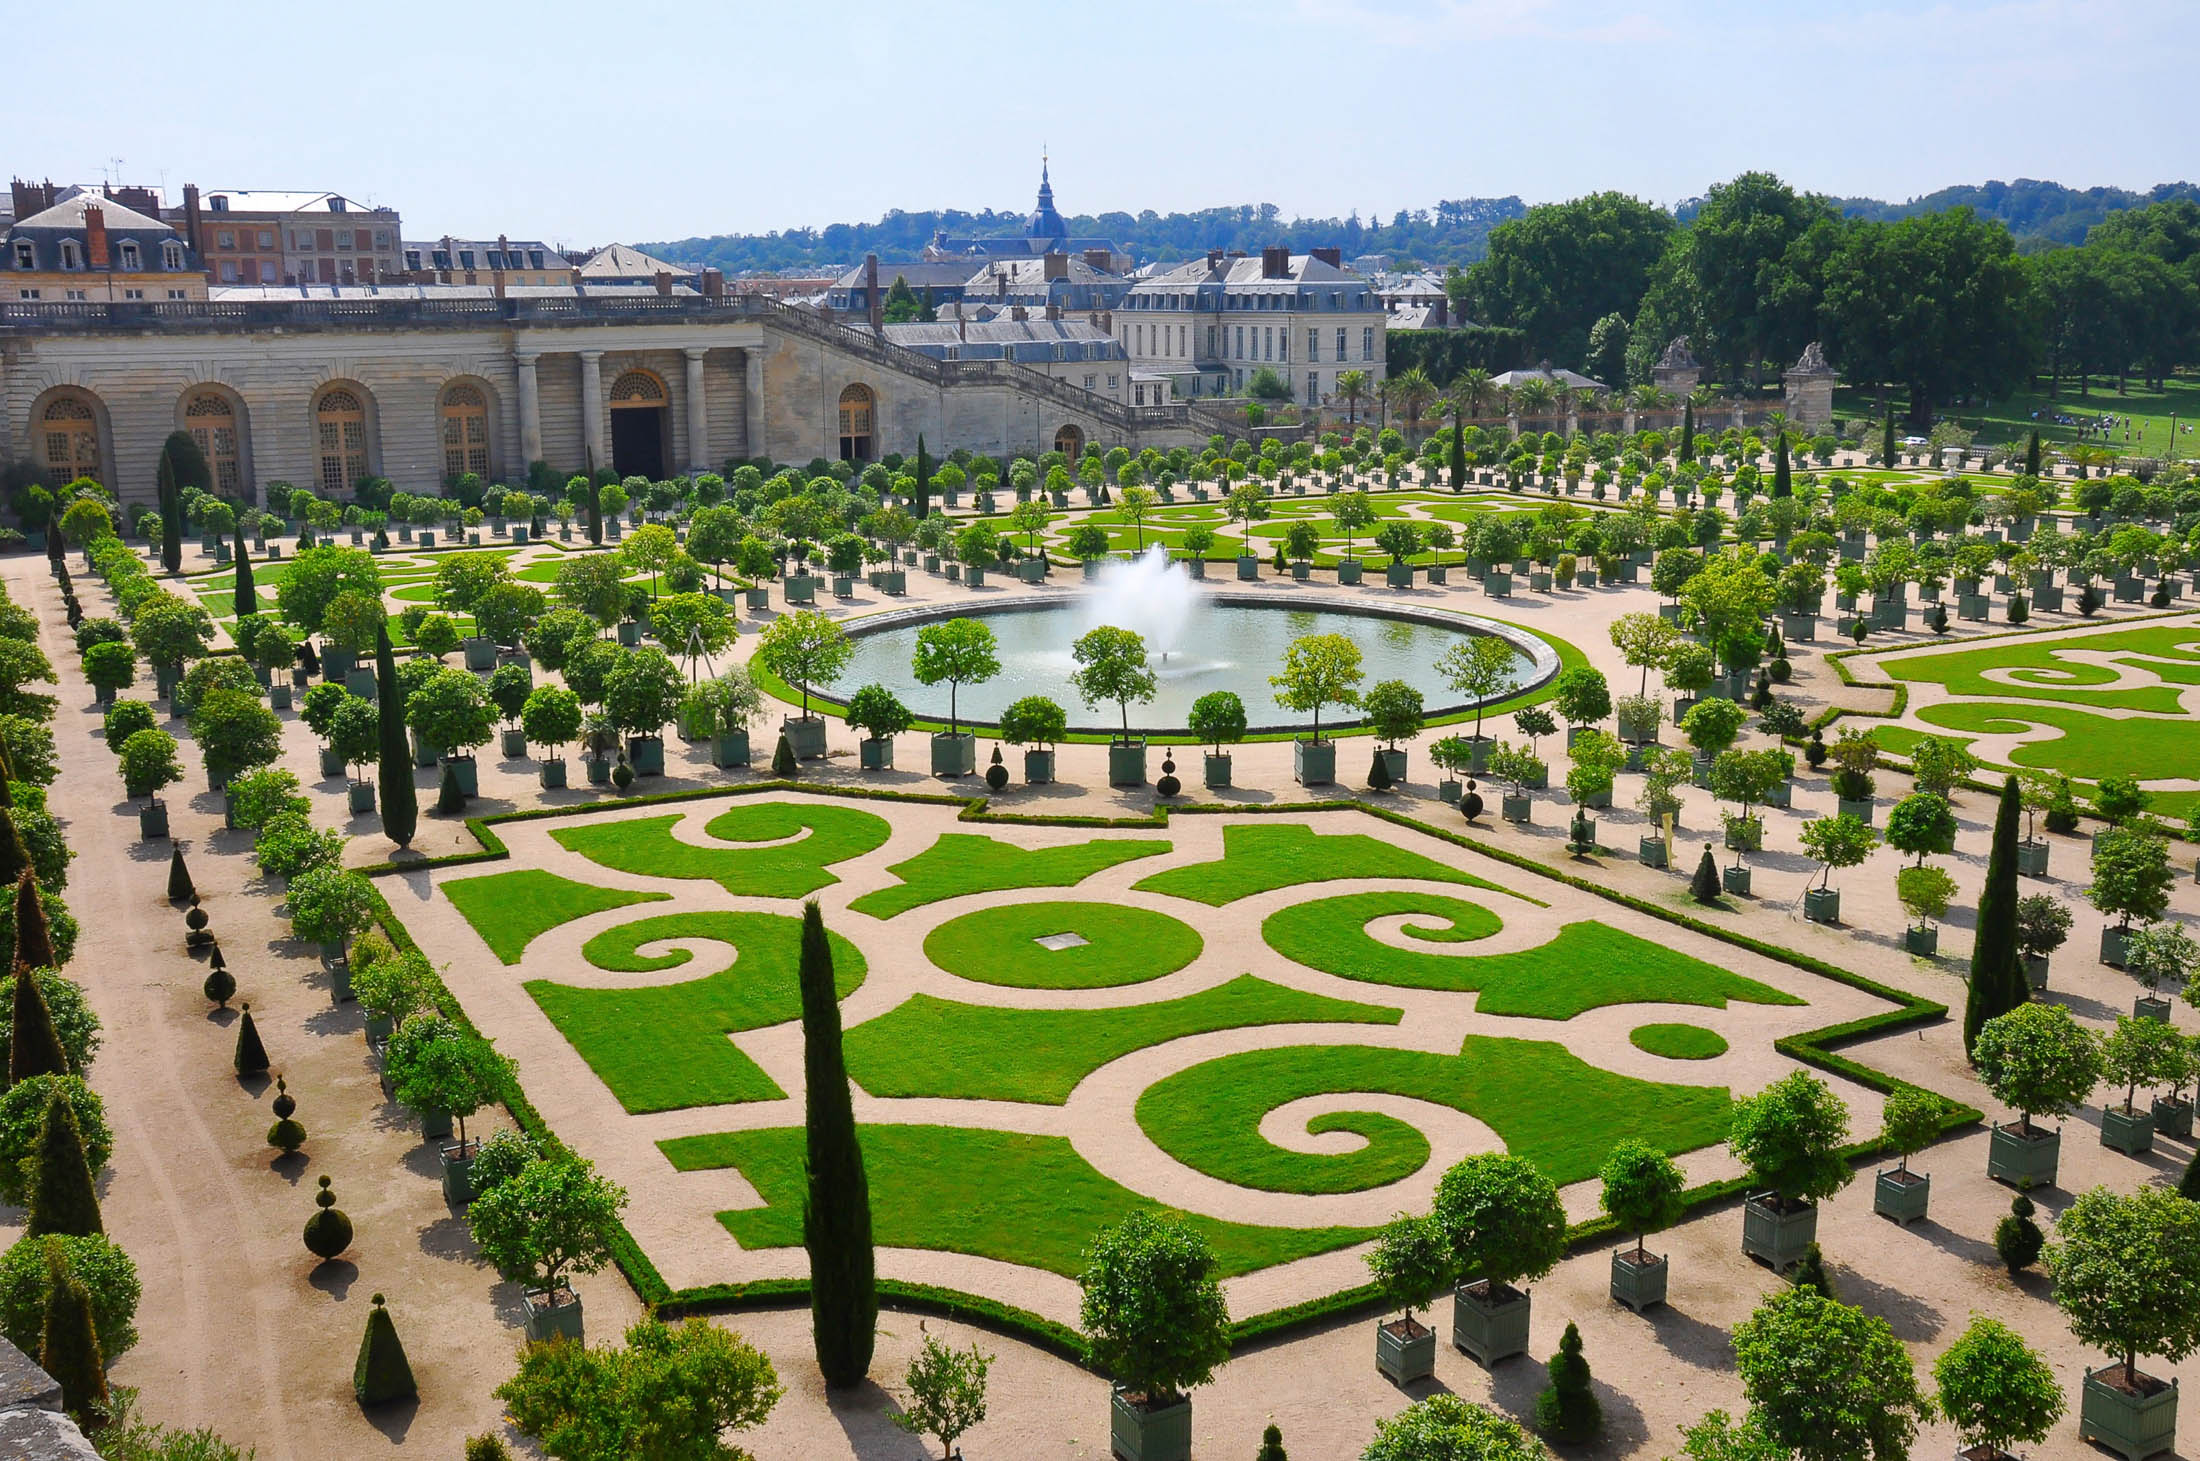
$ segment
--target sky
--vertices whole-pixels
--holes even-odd
[[[1951,184],[2023,177],[2136,188],[2200,175],[2189,96],[2200,25],[2195,0],[1966,0],[1905,4],[1747,0],[1205,0],[1101,6],[961,0],[587,5],[561,0],[382,16],[372,8],[238,2],[181,27],[171,7],[124,0],[101,7],[102,47],[83,89],[66,66],[53,104],[12,110],[0,159],[16,176],[211,188],[327,189],[402,210],[406,237],[511,235],[576,246],[873,220],[892,208],[1030,208],[1043,146],[1064,214],[1269,203],[1289,216],[1381,216],[1451,198],[1516,195],[1533,204],[1613,188],[1670,206],[1746,169],[1767,169],[1810,191],[1901,200]],[[33,24],[30,0],[0,0],[0,36]]]

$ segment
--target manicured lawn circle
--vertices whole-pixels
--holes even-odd
[[[579,883],[542,869],[533,868],[443,882],[442,891],[505,965],[518,964],[527,945],[535,938],[567,922],[607,909],[669,899],[668,893],[601,888]]]
[[[866,1125],[859,1127],[871,1200],[874,1241],[883,1246],[945,1251],[996,1259],[1074,1278],[1094,1234],[1133,1213],[1162,1206],[1098,1173],[1064,1138],[972,1128],[917,1125]],[[765,1207],[721,1212],[718,1219],[745,1249],[800,1246],[806,1190],[805,1133],[801,1127],[779,1127],[671,1139],[658,1145],[679,1172],[736,1167],[766,1201]],[[1367,1230],[1340,1227],[1299,1229],[1236,1224],[1191,1214],[1183,1220],[1210,1242],[1223,1278],[1350,1245],[1368,1236]]]
[[[1094,902],[1064,902],[1009,905],[978,910],[941,924],[924,940],[925,957],[942,970],[981,983],[1033,989],[1088,989],[1139,983],[1173,974],[1199,956],[1204,942],[1193,928],[1169,916],[1145,909]],[[1042,947],[1036,939],[1071,932],[1085,939],[1082,945],[1057,949]]]
[[[582,953],[591,964],[610,971],[651,972],[688,962],[684,950],[649,956],[637,952],[644,944],[671,939],[710,940],[730,945],[738,956],[710,974],[672,984],[626,989],[584,988],[536,979],[524,988],[629,1113],[781,1098],[785,1093],[725,1036],[797,1019],[801,1012],[797,976],[802,919],[782,914],[711,911],[662,915],[619,925],[589,940]],[[829,933],[837,990],[843,999],[861,984],[868,969],[861,952],[838,934]]]
[[[1086,1075],[1129,1053],[1197,1033],[1276,1024],[1397,1024],[1402,1014],[1396,1009],[1336,1000],[1245,976],[1176,1000],[1100,1010],[1018,1009],[961,1003],[919,993],[884,1014],[846,1030],[844,1040],[849,1073],[866,1092],[877,1097],[929,1097],[1062,1104]]]
[[[1692,1060],[1710,1059],[1725,1054],[1730,1047],[1726,1039],[1714,1031],[1685,1023],[1655,1023],[1637,1027],[1630,1032],[1629,1041],[1644,1052],[1669,1059]]]
[[[851,909],[886,920],[915,907],[970,894],[1023,888],[1071,886],[1100,871],[1127,861],[1168,853],[1174,844],[1158,839],[1100,839],[1058,847],[1027,849],[978,834],[947,833],[918,855],[888,868],[902,883],[865,894],[850,902]]]
[[[1613,1074],[1588,1064],[1557,1043],[1469,1035],[1458,1056],[1366,1046],[1303,1046],[1243,1052],[1197,1065],[1156,1082],[1139,1099],[1136,1116],[1144,1132],[1169,1155],[1216,1179],[1266,1191],[1315,1194],[1360,1191],[1411,1176],[1431,1157],[1427,1139],[1403,1120],[1378,1112],[1332,1112],[1308,1130],[1351,1130],[1367,1139],[1367,1146],[1346,1153],[1308,1154],[1277,1147],[1258,1134],[1266,1113],[1300,1098],[1333,1093],[1382,1092],[1450,1106],[1488,1124],[1512,1153],[1531,1159],[1561,1185],[1592,1176],[1618,1139],[1636,1135],[1671,1152],[1686,1151],[1724,1139],[1731,1101],[1726,1089],[1653,1083]]]
[[[1219,907],[1248,896],[1298,884],[1353,878],[1391,878],[1448,882],[1505,892],[1497,885],[1365,834],[1319,834],[1300,822],[1264,825],[1231,825],[1224,828],[1224,856],[1217,860],[1164,870],[1136,883],[1137,890],[1174,896]]]
[[[871,851],[886,842],[892,828],[881,816],[854,808],[776,801],[750,801],[717,815],[705,825],[705,835],[730,844],[725,848],[695,846],[674,837],[671,830],[682,814],[597,823],[555,829],[551,836],[570,851],[618,871],[657,877],[715,880],[733,895],[796,899],[839,880],[826,867]],[[742,842],[767,845],[740,848]]]

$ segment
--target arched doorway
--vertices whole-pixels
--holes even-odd
[[[442,394],[440,409],[444,475],[447,482],[469,473],[484,479],[490,475],[490,439],[487,398],[478,386],[462,382],[449,385]]]
[[[234,500],[242,500],[244,494],[241,440],[235,407],[227,396],[216,390],[202,388],[188,393],[184,407],[185,429],[192,437],[211,467],[216,494]]]
[[[849,385],[839,396],[838,413],[839,456],[842,461],[867,462],[875,459],[876,448],[875,427],[876,406],[874,394],[866,385]]]
[[[1071,466],[1075,467],[1084,444],[1084,435],[1080,428],[1073,425],[1064,425],[1058,431],[1054,439],[1054,450],[1062,455]]]
[[[84,476],[103,483],[97,411],[89,399],[75,392],[56,396],[41,412],[39,424],[43,463],[51,482],[57,487]]]
[[[315,414],[318,486],[322,492],[332,498],[352,491],[360,480],[370,475],[366,412],[363,398],[349,387],[328,388],[316,401]]]
[[[613,470],[621,477],[640,476],[652,481],[663,480],[668,423],[667,394],[663,382],[650,372],[636,369],[620,375],[610,391]]]

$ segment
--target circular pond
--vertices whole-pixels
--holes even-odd
[[[1116,706],[1087,707],[1073,686],[1071,645],[1079,635],[1103,622],[1137,629],[1145,637],[1158,686],[1153,701],[1129,707],[1130,726],[1140,732],[1182,731],[1194,700],[1213,690],[1232,690],[1242,698],[1252,730],[1304,730],[1309,718],[1278,706],[1270,683],[1291,641],[1306,634],[1343,634],[1362,649],[1365,687],[1383,680],[1400,679],[1420,690],[1429,716],[1472,707],[1439,676],[1436,663],[1453,645],[1481,635],[1501,637],[1516,650],[1513,680],[1493,701],[1545,681],[1560,668],[1556,652],[1536,635],[1476,616],[1402,607],[1375,607],[1355,598],[1294,595],[1287,604],[1265,595],[1198,592],[1157,622],[1134,606],[1090,595],[1072,599],[1015,600],[991,605],[897,611],[847,623],[854,655],[835,687],[842,695],[870,682],[888,685],[920,717],[945,721],[949,712],[949,686],[916,684],[910,669],[918,632],[926,623],[981,615],[997,636],[1002,671],[986,684],[961,686],[957,703],[964,724],[991,725],[1006,705],[1027,695],[1044,695],[1065,707],[1074,730],[1103,733],[1120,728]],[[1354,723],[1352,713],[1333,708],[1323,716],[1324,726]]]

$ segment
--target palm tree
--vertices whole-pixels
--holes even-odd
[[[1436,386],[1422,367],[1414,366],[1394,378],[1399,403],[1404,414],[1409,432],[1419,427],[1428,404],[1438,393]]]
[[[1651,412],[1671,409],[1675,403],[1671,392],[1653,384],[1640,384],[1630,389],[1629,398],[1637,412]]]
[[[1366,373],[1358,368],[1341,372],[1335,377],[1334,394],[1344,399],[1348,408],[1348,423],[1356,425],[1356,405],[1368,392],[1368,378]]]
[[[1523,416],[1548,416],[1555,410],[1560,397],[1559,387],[1553,381],[1538,377],[1532,377],[1517,384],[1512,393],[1513,403]]]
[[[1470,418],[1480,416],[1494,393],[1490,372],[1480,367],[1470,367],[1460,373],[1453,383],[1453,393]]]

